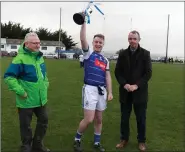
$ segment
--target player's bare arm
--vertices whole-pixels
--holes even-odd
[[[80,32],[80,34],[81,46],[83,50],[88,50],[88,43],[86,37],[86,24],[84,21],[84,24],[82,24]]]
[[[108,94],[108,101],[112,100],[113,99],[112,90],[112,81],[110,73],[110,71],[106,71],[106,82]]]

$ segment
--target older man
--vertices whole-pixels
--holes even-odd
[[[15,92],[16,96],[16,106],[18,110],[20,125],[20,131],[22,143],[20,150],[22,152],[29,152],[33,151],[42,152],[49,152],[50,150],[44,147],[43,142],[42,142],[47,130],[48,124],[48,117],[46,109],[47,97],[47,92],[49,84],[48,79],[46,73],[46,67],[42,56],[43,54],[39,50],[40,46],[40,42],[39,38],[36,33],[28,33],[25,37],[24,43],[20,47],[18,51],[18,55],[15,57],[4,75],[5,82],[8,86],[11,91]],[[32,118],[33,112],[37,118],[37,123],[34,136],[32,138],[32,130],[30,125]]]

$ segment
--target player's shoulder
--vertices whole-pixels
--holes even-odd
[[[105,59],[108,64],[109,62],[108,58],[104,55],[102,55],[104,59],[104,61]]]
[[[127,49],[124,49],[120,50],[119,54],[117,55],[121,56],[125,55],[128,51],[128,47]]]
[[[140,47],[140,51],[141,49],[144,55],[145,56],[146,56],[150,55],[150,51],[144,48]]]
[[[89,47],[88,50],[91,54],[94,52],[93,48],[91,47]]]

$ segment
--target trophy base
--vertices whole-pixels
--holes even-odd
[[[76,24],[81,25],[84,23],[85,19],[85,15],[81,13],[76,13],[73,15],[73,19]]]

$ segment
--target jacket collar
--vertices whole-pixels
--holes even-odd
[[[142,52],[141,49],[140,45],[138,45],[138,47],[135,51],[133,55],[135,55],[135,60],[131,62],[133,62],[133,65],[136,65],[139,57],[142,53],[140,52]],[[128,64],[128,68],[130,68],[130,56],[129,58],[130,54],[129,56],[131,49],[130,51],[130,46],[125,50],[125,54]]]
[[[34,52],[25,47],[25,45],[23,45],[23,49],[25,54],[30,54],[28,55],[35,56],[36,58],[40,58],[44,55],[43,54],[41,51],[35,52]]]

